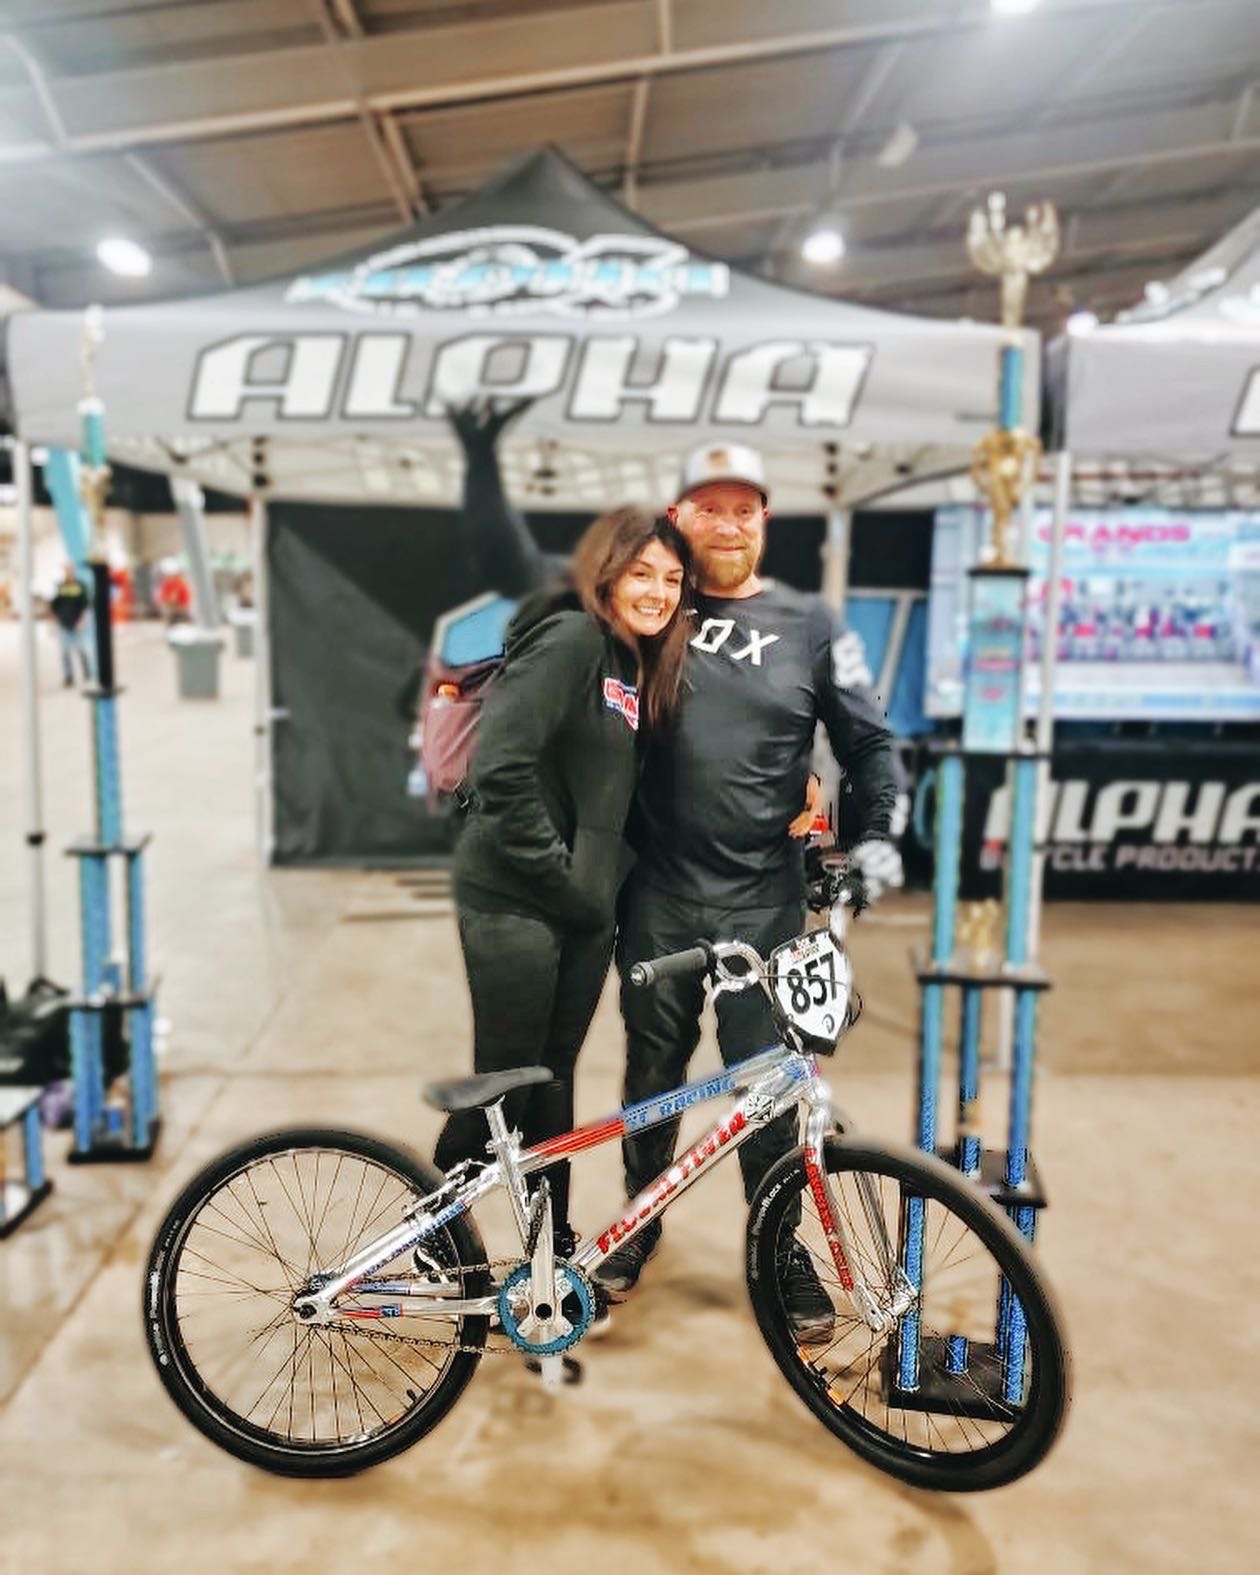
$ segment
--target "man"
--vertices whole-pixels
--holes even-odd
[[[696,632],[690,643],[684,704],[672,738],[645,760],[631,828],[639,862],[622,895],[617,953],[627,1034],[626,1102],[638,1101],[681,1085],[698,1038],[705,990],[701,978],[671,979],[642,990],[625,978],[632,963],[713,939],[744,939],[764,954],[804,928],[804,871],[799,841],[813,818],[805,803],[817,721],[821,721],[846,779],[858,831],[852,856],[865,875],[871,900],[902,880],[899,854],[890,839],[897,790],[891,740],[875,698],[860,643],[820,599],[790,590],[759,575],[770,508],[761,456],[743,446],[709,444],[689,456],[671,516],[692,545],[698,580]],[[524,405],[497,410],[485,405],[451,413],[466,454],[465,517],[474,554],[501,595],[521,596],[556,564],[537,548],[503,495],[495,452],[497,435]],[[769,1008],[759,991],[724,997],[717,1004],[719,1046],[726,1064],[744,1059],[775,1039]],[[784,1266],[784,1295],[798,1338],[819,1339],[830,1329],[833,1311],[804,1248],[797,1246]],[[624,1141],[627,1193],[632,1198],[667,1168],[675,1152],[677,1121]],[[795,1115],[790,1112],[746,1142],[739,1152],[749,1198],[769,1166],[797,1143]],[[611,1297],[627,1294],[660,1240],[657,1221],[607,1258],[596,1276]]]
[[[87,616],[90,603],[87,590],[77,577],[73,565],[66,563],[63,575],[48,606],[56,624],[62,667],[64,688],[74,685],[74,657],[78,657],[84,683],[90,682],[94,674],[91,644],[91,626]]]
[[[692,546],[697,577],[697,629],[688,652],[687,693],[674,736],[645,759],[631,831],[639,861],[622,895],[617,953],[628,1042],[625,1102],[637,1102],[681,1085],[699,1037],[704,987],[701,977],[671,978],[643,990],[627,983],[632,963],[708,940],[743,939],[765,954],[804,928],[804,876],[795,815],[805,796],[817,723],[821,720],[851,796],[859,835],[852,854],[876,897],[890,884],[901,884],[900,859],[890,838],[897,789],[891,744],[859,643],[822,601],[761,577],[769,499],[760,455],[745,446],[707,445],[689,456],[671,515]],[[717,1005],[719,1047],[727,1065],[742,1060],[776,1039],[769,1008],[759,990],[722,998]],[[802,1246],[785,1263],[784,1298],[800,1338],[820,1338],[833,1313]],[[677,1137],[677,1121],[624,1140],[627,1193],[632,1198],[670,1165]],[[738,1153],[749,1198],[769,1167],[797,1143],[796,1114],[789,1112],[747,1141]],[[661,1235],[659,1221],[634,1237],[596,1272],[605,1289],[617,1297],[632,1289]]]

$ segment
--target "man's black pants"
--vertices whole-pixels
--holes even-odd
[[[612,926],[589,933],[562,929],[535,918],[459,907],[458,923],[473,1009],[475,1072],[482,1073],[541,1065],[553,1072],[554,1082],[512,1091],[505,1099],[504,1112],[509,1128],[519,1130],[527,1147],[571,1129],[574,1123],[573,1079],[576,1060],[596,1009],[612,953]],[[479,1109],[451,1114],[435,1147],[435,1162],[445,1171],[463,1159],[485,1158],[489,1133],[485,1113]],[[556,1227],[568,1225],[569,1166],[566,1161],[548,1169]]]
[[[629,984],[627,975],[635,962],[694,946],[698,941],[744,940],[765,956],[779,943],[799,935],[804,925],[804,905],[798,901],[770,908],[736,909],[701,906],[631,880],[623,894],[617,948],[622,1010],[627,1032],[626,1104],[673,1090],[686,1080],[687,1068],[699,1038],[704,992],[703,975],[669,978],[642,989]],[[720,998],[716,1004],[720,1053],[726,1066],[742,1060],[778,1040],[765,994],[759,987]],[[674,1120],[622,1141],[628,1197],[633,1198],[669,1166],[674,1156],[680,1121]],[[739,1150],[746,1197],[750,1200],[764,1173],[799,1141],[797,1113],[791,1110],[748,1139]]]

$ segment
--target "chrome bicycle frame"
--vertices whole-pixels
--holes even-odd
[[[535,1308],[553,1301],[554,1254],[547,1197],[541,1220],[533,1213],[525,1179],[577,1153],[674,1118],[693,1105],[745,1090],[731,1111],[630,1203],[621,1217],[581,1243],[570,1261],[588,1276],[614,1251],[656,1219],[697,1180],[766,1124],[798,1105],[807,1107],[804,1155],[806,1174],[840,1282],[863,1320],[876,1332],[892,1326],[913,1303],[917,1294],[903,1270],[868,1176],[856,1178],[863,1211],[882,1256],[886,1294],[881,1297],[865,1280],[850,1249],[824,1159],[825,1137],[849,1125],[836,1109],[812,1053],[781,1042],[721,1072],[623,1109],[618,1114],[522,1150],[519,1133],[507,1131],[500,1102],[487,1108],[490,1163],[464,1162],[447,1176],[441,1189],[408,1208],[402,1222],[359,1251],[353,1258],[312,1277],[309,1291],[293,1304],[303,1322],[326,1325],[338,1318],[491,1316],[498,1310],[498,1295],[462,1299],[450,1282],[373,1278],[377,1272],[501,1188],[507,1192],[523,1251],[534,1234],[530,1287]],[[780,1019],[761,956],[742,942],[723,942],[713,947],[719,973],[713,996],[761,986]],[[387,1300],[348,1308],[336,1305],[345,1294]],[[843,914],[830,926],[839,941],[843,935]],[[732,958],[746,965],[741,973],[726,966]]]

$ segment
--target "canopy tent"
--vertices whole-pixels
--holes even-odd
[[[1065,448],[1077,457],[1125,459],[1206,469],[1260,462],[1260,213],[1258,209],[1151,299],[1112,324],[1062,338],[1051,349],[1049,357],[1058,408],[1056,423]]]
[[[205,297],[111,310],[94,370],[113,457],[154,470],[178,469],[220,490],[316,500],[449,503],[459,496],[459,463],[442,414],[445,404],[481,392],[538,397],[504,451],[505,473],[517,496],[542,495],[548,506],[589,509],[615,499],[657,504],[668,494],[681,454],[706,439],[744,437],[767,452],[779,509],[817,509],[837,478],[837,443],[858,467],[860,492],[963,464],[972,442],[996,420],[997,327],[884,313],[776,285],[695,253],[641,221],[550,148],[513,163],[472,196],[354,255],[300,276]],[[77,442],[76,407],[83,393],[81,313],[31,311],[8,319],[7,374],[13,427],[27,441],[72,446]],[[1033,421],[1039,385],[1035,336],[1028,334],[1026,412]],[[870,471],[875,447],[891,459],[876,477]]]
[[[660,506],[674,486],[683,455],[699,442],[743,440],[764,450],[777,513],[822,513],[924,477],[965,469],[976,437],[996,423],[1000,328],[876,312],[770,283],[698,254],[648,226],[548,148],[515,162],[470,198],[374,246],[300,276],[204,298],[111,309],[91,368],[112,458],[254,498],[257,521],[256,591],[260,607],[257,715],[260,842],[267,856],[296,861],[401,858],[445,848],[449,830],[406,794],[409,722],[397,697],[443,618],[491,590],[437,509],[458,500],[462,468],[445,409],[478,393],[536,400],[502,447],[509,492],[527,509],[593,511],[618,501]],[[31,311],[8,319],[4,368],[11,422],[23,444],[77,447],[86,322],[83,313]],[[1026,334],[1025,412],[1032,424],[1039,385],[1036,335]]]

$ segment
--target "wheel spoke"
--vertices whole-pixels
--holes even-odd
[[[894,1156],[848,1142],[827,1147],[829,1193],[852,1273],[886,1310],[892,1305],[898,1271],[906,1265],[912,1226],[919,1220],[917,1296],[892,1329],[878,1334],[860,1316],[841,1284],[812,1191],[802,1173],[759,1212],[757,1246],[762,1282],[751,1286],[761,1317],[773,1306],[770,1323],[783,1329],[770,1345],[784,1372],[807,1371],[797,1393],[839,1436],[877,1465],[922,1486],[967,1486],[966,1472],[985,1472],[985,1486],[1013,1479],[1036,1463],[1056,1434],[1062,1414],[1061,1385],[1041,1417],[1035,1416],[1040,1390],[1031,1382],[1025,1404],[1015,1406],[1002,1399],[1005,1365],[997,1358],[999,1289],[1004,1277],[1021,1299],[1035,1270],[995,1209],[960,1176],[956,1183],[908,1156]],[[805,1248],[819,1286],[833,1302],[834,1325],[822,1341],[798,1344],[776,1276],[766,1271],[796,1245]],[[1043,1360],[1060,1363],[1061,1339],[1043,1304],[1035,1329],[1029,1320],[1023,1351],[1025,1376],[1034,1378]],[[900,1388],[906,1340],[917,1341],[915,1390]]]
[[[448,1379],[468,1320],[419,1317],[408,1320],[408,1332],[365,1325],[300,1323],[293,1309],[295,1294],[308,1282],[312,1267],[323,1269],[346,1259],[380,1232],[382,1220],[434,1185],[352,1148],[297,1143],[261,1150],[224,1180],[212,1184],[184,1214],[179,1241],[162,1264],[163,1325],[172,1348],[171,1363],[200,1407],[246,1439],[307,1456],[366,1445],[402,1426]],[[463,1285],[460,1253],[446,1228],[429,1238],[437,1272]],[[332,1260],[325,1257],[329,1241],[340,1250]]]

